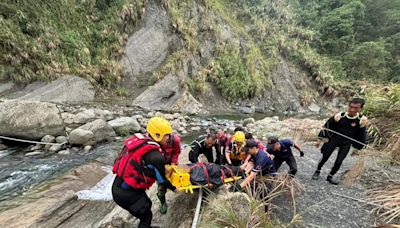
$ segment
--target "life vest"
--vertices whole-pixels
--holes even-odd
[[[144,170],[147,168],[143,161],[142,157],[147,153],[153,150],[158,150],[161,154],[161,149],[158,143],[155,142],[149,138],[141,134],[137,133],[132,137],[124,141],[124,147],[120,153],[113,166],[113,173],[119,177],[123,179],[126,184],[133,188],[140,189],[148,189],[155,183],[156,179],[149,177],[144,175]]]
[[[234,142],[232,142],[232,147],[230,153],[230,158],[234,160],[238,160],[242,161],[246,159],[247,155],[246,152],[243,151],[244,145],[243,143],[241,146],[240,146]]]

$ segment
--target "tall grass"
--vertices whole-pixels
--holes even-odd
[[[259,179],[246,189],[246,193],[225,193],[217,195],[211,194],[208,199],[206,208],[204,210],[205,212],[202,216],[200,227],[218,227],[247,228],[258,227],[262,228],[275,227],[285,227],[296,224],[301,222],[299,214],[295,210],[296,205],[295,201],[298,194],[302,187],[296,180],[286,175],[282,175],[275,177],[267,177]],[[284,196],[287,201],[292,202],[294,209],[292,221],[288,224],[279,224],[271,218],[271,214],[274,208],[273,201],[275,198]]]
[[[374,86],[367,89],[366,96],[367,103],[365,108],[365,112],[372,120],[372,124],[369,131],[371,137],[379,148],[380,148],[385,152],[391,155],[396,162],[400,162],[400,84],[393,84],[395,85],[383,86]]]
[[[368,200],[370,203],[381,205],[381,207],[376,207],[374,210],[375,213],[387,223],[394,222],[400,222],[400,183],[399,182],[395,183],[386,184],[375,188],[367,192]]]
[[[108,0],[88,1],[66,0],[62,1],[56,0],[5,0],[0,2],[0,27],[1,31],[0,38],[0,79],[11,79],[17,82],[26,83],[36,80],[50,80],[60,74],[74,74],[85,77],[104,86],[109,87],[121,79],[122,72],[116,61],[123,53],[122,48],[127,38],[141,18],[145,1],[123,0],[112,1]]]

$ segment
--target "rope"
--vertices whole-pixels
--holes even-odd
[[[374,149],[374,148],[366,144],[354,139],[350,137],[345,135],[333,130],[323,127],[320,129],[325,130],[326,130],[336,134],[352,141],[362,145],[369,148]]]
[[[10,137],[2,136],[0,136],[1,139],[4,139],[14,141],[28,143],[34,144],[49,145],[57,145],[61,146],[67,143],[68,142],[60,143],[62,144],[56,143],[41,142],[35,141],[19,139]]]

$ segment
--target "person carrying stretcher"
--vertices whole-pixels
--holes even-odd
[[[238,131],[234,134],[232,142],[229,144],[225,153],[226,160],[228,165],[239,166],[244,162],[247,156],[246,152],[242,150],[245,144],[245,135],[242,131]]]

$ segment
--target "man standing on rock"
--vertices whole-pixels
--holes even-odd
[[[303,157],[305,153],[301,150],[300,146],[293,142],[292,140],[288,139],[279,140],[277,137],[273,136],[268,138],[268,146],[267,150],[270,154],[274,155],[274,161],[276,170],[278,170],[284,161],[285,162],[287,163],[290,169],[288,173],[289,175],[294,176],[297,172],[297,165],[296,160],[292,152],[291,147],[292,147],[296,148],[299,152],[301,157]]]
[[[360,114],[366,101],[361,98],[355,98],[350,101],[347,112],[338,113],[330,118],[325,124],[323,130],[321,130],[318,136],[319,138],[315,146],[319,148],[321,141],[325,141],[321,149],[322,157],[312,178],[315,180],[319,179],[320,172],[322,167],[332,154],[335,149],[339,148],[338,154],[333,167],[327,178],[327,181],[332,184],[336,185],[340,182],[333,179],[333,177],[339,169],[343,161],[349,152],[351,145],[357,149],[362,149],[367,142],[367,132],[366,127],[368,123],[368,118]]]
[[[169,138],[169,139],[166,143],[162,144],[161,145],[162,153],[165,159],[166,163],[166,164],[173,165],[177,165],[178,163],[178,159],[181,152],[181,139],[178,134],[172,133]],[[157,195],[159,199],[161,204],[160,209],[160,213],[162,214],[166,214],[168,207],[165,196],[168,188],[163,185],[158,185],[158,191]]]
[[[166,144],[173,130],[169,122],[161,117],[154,117],[149,120],[147,127],[147,135],[137,133],[132,138],[128,139],[124,142],[125,146],[116,160],[112,170],[116,175],[112,188],[112,193],[114,201],[120,206],[131,213],[132,215],[140,220],[138,228],[150,228],[153,214],[151,210],[152,202],[145,192],[156,182],[174,191],[178,191],[168,180],[165,176],[165,167],[166,163],[164,157],[162,156],[160,144]]]
[[[200,136],[195,140],[191,143],[191,149],[189,153],[189,161],[192,163],[197,163],[198,161],[198,156],[203,153],[206,157],[209,163],[214,163],[213,148],[215,148],[217,156],[220,154],[220,149],[218,146],[216,133],[211,132]]]

